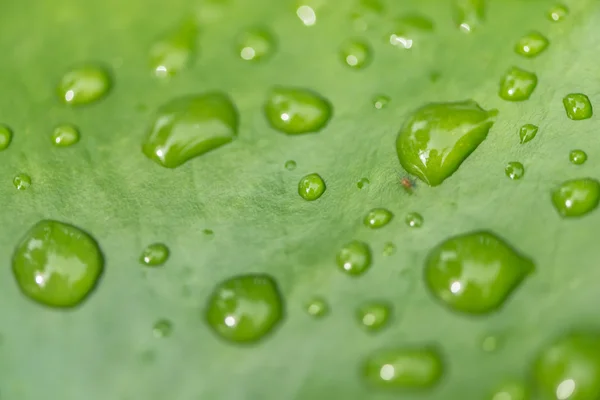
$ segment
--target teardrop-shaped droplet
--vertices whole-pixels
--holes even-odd
[[[312,173],[301,178],[298,185],[298,193],[304,200],[309,201],[313,201],[318,199],[322,196],[326,189],[326,186],[324,181],[320,175],[316,173]]]
[[[260,27],[254,27],[246,30],[239,35],[237,39],[236,49],[239,55],[243,60],[250,61],[260,61],[265,60],[272,56],[276,49],[276,43],[275,36],[267,29]]]
[[[150,67],[156,77],[167,77],[174,76],[190,64],[196,50],[196,43],[198,34],[195,22],[187,20],[177,27],[156,41],[150,49]]]
[[[569,11],[568,7],[563,4],[557,4],[553,6],[552,6],[548,12],[547,15],[549,20],[554,22],[558,22],[564,20],[564,19],[569,13]]]
[[[511,381],[507,381],[497,386],[491,394],[489,400],[531,400],[530,389],[522,382],[513,380]]]
[[[587,160],[587,154],[582,150],[572,150],[569,155],[569,159],[572,164],[576,165],[580,165],[584,164]]]
[[[316,297],[311,299],[306,303],[305,308],[307,313],[311,316],[315,318],[321,318],[329,314],[329,306],[327,302],[323,298],[319,297]]]
[[[105,68],[95,65],[86,65],[68,71],[61,79],[58,85],[57,92],[60,99],[65,103],[71,105],[84,105],[92,103],[104,97],[110,91],[112,84],[112,80],[109,73]]]
[[[363,221],[364,225],[372,229],[376,229],[381,228],[385,226],[392,220],[393,216],[392,212],[384,208],[376,208],[369,211],[365,217]]]
[[[11,129],[6,125],[0,124],[0,151],[2,151],[8,148],[12,141],[13,135],[13,133]]]
[[[525,57],[531,58],[535,57],[540,54],[548,47],[549,43],[548,39],[545,36],[538,32],[531,32],[519,39],[519,40],[515,46],[515,52]]]
[[[537,85],[538,80],[536,74],[517,67],[512,67],[506,71],[500,82],[499,96],[503,99],[509,101],[523,101],[529,99]]]
[[[169,257],[170,253],[169,248],[165,244],[161,243],[154,243],[147,246],[142,252],[140,257],[140,261],[143,265],[151,267],[160,266],[166,262]]]
[[[71,124],[61,124],[54,128],[51,139],[53,144],[58,147],[66,147],[71,146],[77,143],[80,139],[80,135],[77,127]]]
[[[13,184],[17,190],[26,190],[31,186],[32,182],[31,178],[28,174],[20,173],[13,178]]]
[[[265,104],[264,109],[269,124],[275,129],[281,132],[292,135],[317,132],[324,128],[330,120],[332,112],[332,108],[329,102],[320,95],[312,91],[305,89],[282,87],[277,87],[272,89]]]
[[[525,169],[522,163],[514,161],[510,162],[508,162],[505,168],[505,172],[506,176],[512,180],[517,180],[521,179],[524,175],[525,171]]]
[[[364,274],[370,267],[372,258],[370,248],[366,243],[359,241],[353,241],[344,245],[339,251],[336,258],[338,267],[344,272],[352,276],[359,276]]]
[[[537,134],[539,129],[536,125],[530,124],[526,124],[521,127],[519,131],[520,143],[523,144],[528,142],[535,138]]]
[[[591,118],[593,114],[593,109],[591,103],[589,99],[585,94],[577,93],[572,93],[563,98],[563,104],[568,117],[572,120],[582,120]]]
[[[357,39],[352,39],[343,43],[340,50],[340,57],[344,64],[354,69],[361,69],[367,66],[370,62],[372,58],[370,46],[365,41]]]
[[[153,326],[153,335],[157,338],[164,338],[169,337],[172,333],[173,329],[173,325],[171,321],[167,319],[161,319],[157,321],[156,321],[154,325]]]
[[[424,221],[424,219],[422,215],[416,212],[411,212],[406,215],[405,220],[406,225],[412,228],[419,228],[423,225]]]
[[[462,31],[466,33],[469,33],[481,26],[485,18],[487,0],[454,0],[454,21],[457,27]]]
[[[552,201],[556,210],[561,216],[566,218],[579,217],[588,214],[597,208],[600,198],[600,182],[592,178],[583,178],[579,179],[575,179],[564,182],[552,191]]]
[[[378,331],[385,327],[389,320],[391,312],[391,307],[388,303],[377,301],[369,302],[362,305],[357,309],[356,315],[360,324],[365,330],[373,332]]]
[[[434,31],[434,25],[431,19],[421,15],[406,15],[396,19],[395,23],[395,27],[389,38],[390,44],[402,49],[410,49],[414,47],[416,43],[423,40],[426,35]]]

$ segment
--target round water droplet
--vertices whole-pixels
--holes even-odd
[[[402,167],[408,172],[415,175],[431,186],[437,186],[454,173],[468,156],[483,142],[493,124],[497,110],[485,111],[475,101],[469,101],[445,103],[434,103],[426,105],[413,112],[408,118],[398,135],[396,143],[397,153]]]
[[[172,322],[166,319],[161,319],[157,321],[156,321],[154,325],[153,326],[153,335],[157,338],[163,338],[168,337],[171,335],[173,328]]]
[[[140,257],[140,261],[143,265],[151,267],[163,265],[167,260],[170,254],[168,247],[164,244],[160,243],[154,243],[147,246],[143,251]]]
[[[402,49],[412,49],[417,41],[422,41],[427,34],[431,33],[434,29],[434,25],[431,19],[420,15],[406,15],[396,19],[395,23],[395,27],[393,31],[389,36],[389,40],[392,45]]]
[[[534,269],[534,262],[518,252],[502,239],[490,232],[480,231],[453,237],[436,246],[428,255],[425,266],[425,278],[429,289],[434,296],[450,309],[467,314],[484,314],[498,310],[513,291]]]
[[[358,190],[359,189],[367,188],[370,183],[369,179],[367,178],[361,178],[357,183]]]
[[[264,337],[275,328],[282,318],[284,313],[283,301],[276,283],[270,276],[262,274],[251,274],[233,277],[218,284],[209,298],[205,314],[206,319],[210,327],[223,339],[234,342],[256,342]]]
[[[436,347],[430,346],[423,347],[388,349],[381,350],[372,354],[364,360],[362,371],[363,377],[370,385],[381,388],[398,389],[419,389],[431,387],[438,383],[444,372],[444,365],[440,351]]]
[[[383,255],[386,256],[390,256],[396,253],[396,246],[391,242],[386,242],[384,245],[383,251]]]
[[[371,50],[368,44],[362,40],[352,39],[342,44],[340,51],[340,56],[343,63],[352,68],[357,69],[361,69],[365,67],[370,63],[372,55],[371,54]]]
[[[576,165],[580,165],[584,164],[587,160],[587,154],[582,150],[572,150],[569,155],[569,159],[571,163]]]
[[[589,332],[573,332],[555,340],[544,348],[537,357],[533,367],[533,372],[538,389],[546,398],[557,399],[579,400],[596,399],[600,397],[600,334]]]
[[[318,94],[306,89],[277,87],[272,89],[265,104],[264,109],[269,124],[275,129],[281,132],[292,135],[301,134],[319,131],[325,127],[331,118],[332,108],[329,102]]]
[[[8,126],[1,124],[0,125],[0,151],[2,151],[8,148],[12,141],[13,136],[13,132],[12,131]]]
[[[299,182],[298,187],[298,192],[300,196],[305,200],[309,201],[313,201],[318,199],[322,196],[326,189],[326,186],[324,181],[319,174],[313,173],[303,177]]]
[[[103,257],[97,243],[91,236],[75,226],[51,220],[43,220],[29,229],[15,249],[12,260],[12,270],[20,290],[28,297],[37,302],[53,307],[72,307],[81,303],[91,292],[95,286],[103,270]]]
[[[582,120],[591,118],[593,114],[593,111],[591,103],[589,99],[585,94],[577,93],[573,93],[568,95],[563,98],[563,104],[568,117],[572,120]]]
[[[406,215],[405,220],[406,225],[407,225],[412,228],[418,228],[422,226],[424,221],[424,219],[421,214],[420,214],[416,212],[411,212]]]
[[[552,201],[555,208],[561,216],[567,218],[584,216],[597,208],[600,198],[600,182],[592,178],[583,178],[581,179],[575,179],[564,182],[552,191]]]
[[[535,138],[537,134],[539,129],[536,125],[530,124],[526,124],[521,127],[519,131],[520,143],[523,144],[528,142]]]
[[[527,387],[523,382],[515,381],[507,381],[498,386],[489,397],[490,400],[530,400],[530,391]]]
[[[383,109],[387,107],[390,101],[390,97],[383,95],[377,95],[373,98],[372,102],[374,107],[379,110]]]
[[[156,41],[150,50],[149,65],[155,76],[160,77],[170,77],[175,75],[188,66],[192,62],[196,47],[196,39],[198,34],[195,22],[187,20],[177,27]]]
[[[393,217],[393,213],[387,209],[381,208],[376,208],[369,211],[369,213],[365,216],[364,221],[364,225],[372,229],[377,229],[385,226],[391,221]]]
[[[453,15],[455,24],[462,32],[469,33],[481,26],[484,22],[486,9],[486,0],[454,0]]]
[[[315,10],[311,6],[307,5],[301,5],[297,8],[296,13],[298,17],[302,22],[306,26],[312,26],[316,24],[317,18]]]
[[[344,272],[352,276],[359,276],[364,274],[371,266],[371,252],[369,247],[366,243],[359,241],[352,241],[343,246],[338,253],[336,259],[338,267]]]
[[[548,39],[545,36],[538,32],[531,32],[520,39],[517,43],[515,47],[515,51],[516,53],[526,57],[531,58],[535,57],[540,54],[548,47],[549,43]]]
[[[29,188],[31,186],[32,182],[31,177],[26,174],[22,173],[17,175],[13,178],[13,184],[17,190],[25,190]]]
[[[503,76],[500,83],[499,96],[503,99],[509,101],[523,101],[529,99],[537,85],[537,75],[531,72],[526,71],[517,67],[511,67]]]
[[[160,165],[167,168],[176,168],[193,158],[231,142],[238,136],[238,114],[234,105],[226,94],[219,92],[212,92],[202,95],[193,95],[177,98],[160,107],[157,112],[147,136],[142,145],[143,154]]]
[[[373,332],[378,331],[385,327],[389,320],[391,312],[391,306],[384,302],[371,302],[361,305],[357,310],[356,315],[358,320],[362,327],[368,331],[372,331]]]
[[[317,297],[312,299],[307,303],[305,307],[307,313],[311,316],[315,318],[321,318],[325,316],[329,313],[329,307],[326,301],[319,297]]]
[[[286,161],[285,165],[284,165],[287,170],[292,171],[296,169],[297,165],[297,163],[293,160],[290,160]]]
[[[276,42],[275,38],[271,32],[263,28],[257,27],[246,30],[238,36],[236,48],[238,53],[243,60],[252,61],[259,61],[267,59],[275,52],[276,46]]]
[[[70,105],[83,105],[95,102],[105,96],[109,91],[112,85],[112,81],[109,72],[102,67],[89,65],[73,69],[68,72],[62,77],[57,89],[58,95],[63,102]]]
[[[569,13],[569,9],[565,5],[561,4],[557,4],[550,8],[550,9],[547,14],[548,18],[549,19],[554,22],[558,22],[563,20]]]
[[[524,175],[525,171],[523,164],[519,162],[508,162],[505,168],[505,172],[506,176],[510,178],[512,180],[517,180],[521,179]]]
[[[51,139],[53,144],[58,147],[67,147],[75,144],[79,141],[80,137],[79,131],[74,125],[70,124],[61,124],[54,129],[52,135]]]

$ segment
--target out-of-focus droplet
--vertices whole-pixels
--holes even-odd
[[[569,10],[568,7],[562,4],[557,4],[550,8],[550,9],[547,14],[549,20],[553,21],[554,22],[559,22],[563,20],[569,14]]]
[[[470,33],[475,30],[483,24],[485,17],[487,0],[454,0],[453,10],[453,14],[455,25],[463,32]]]
[[[395,24],[395,28],[389,36],[389,41],[392,45],[402,49],[410,49],[414,47],[416,43],[422,41],[426,35],[430,34],[434,29],[434,25],[431,19],[421,15],[406,15],[396,19]]]
[[[340,50],[340,57],[343,63],[354,69],[361,69],[365,67],[370,63],[372,55],[370,46],[365,41],[358,39],[352,39],[343,43]]]
[[[315,318],[321,318],[329,314],[329,305],[324,299],[319,297],[315,297],[307,302],[305,308],[307,313],[311,316]]]
[[[158,77],[170,77],[177,74],[187,67],[191,63],[196,51],[198,30],[195,22],[191,20],[186,20],[170,32],[166,34],[155,42],[150,50],[149,62],[152,72]]]
[[[248,29],[240,34],[237,39],[237,46],[236,46],[238,53],[243,60],[250,61],[260,61],[268,59],[275,52],[276,46],[275,36],[268,30],[264,28],[256,27]]]
[[[374,107],[379,110],[386,108],[390,101],[390,97],[383,95],[375,95],[372,101]]]
[[[0,124],[0,151],[2,151],[8,148],[12,141],[13,135],[12,129],[6,125],[2,124]]]
[[[297,163],[293,160],[289,160],[285,162],[284,166],[287,170],[292,171],[296,169],[297,165]]]

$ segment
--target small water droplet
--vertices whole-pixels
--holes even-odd
[[[149,65],[155,76],[162,78],[174,76],[190,64],[196,48],[197,26],[192,20],[186,20],[170,32],[166,34],[155,42],[150,50]]]
[[[523,101],[529,99],[537,85],[538,80],[536,73],[529,72],[517,67],[512,67],[506,71],[500,82],[499,96],[503,99],[509,101]]]
[[[322,196],[326,189],[326,186],[324,181],[318,173],[312,173],[301,178],[298,184],[298,193],[304,200],[309,201],[313,201],[318,199]]]
[[[421,214],[420,214],[416,212],[411,212],[406,215],[405,220],[406,225],[407,225],[412,228],[419,228],[423,225],[424,221],[424,219]]]
[[[510,178],[512,180],[517,180],[521,179],[524,175],[525,171],[523,164],[519,162],[514,161],[512,162],[508,162],[505,168],[505,172],[506,176]]]
[[[369,46],[365,41],[357,39],[352,39],[343,43],[340,50],[340,57],[343,63],[352,68],[357,69],[361,69],[365,67],[370,63],[372,55],[371,54],[371,50]]]
[[[275,129],[281,132],[292,135],[319,131],[325,127],[331,118],[332,108],[329,102],[324,98],[315,92],[305,89],[282,87],[277,87],[272,89],[265,104],[264,109],[269,124]]]
[[[17,190],[26,190],[31,186],[32,182],[31,177],[28,175],[23,173],[19,173],[21,174],[16,175],[13,180],[13,184]]]
[[[76,144],[80,139],[80,135],[78,129],[74,125],[70,124],[61,124],[56,127],[53,131],[51,139],[53,144],[58,147],[67,147]]]
[[[443,242],[429,252],[425,267],[425,276],[428,287],[432,294],[445,305],[455,311],[470,314],[485,314],[495,311],[500,308],[508,297],[527,276],[534,271],[534,262],[518,252],[502,239],[490,232],[480,231],[452,237]]]
[[[563,98],[563,104],[568,117],[572,120],[582,120],[591,118],[593,114],[593,109],[591,103],[589,99],[585,94],[577,93],[573,93],[568,95]]]
[[[296,13],[298,17],[302,22],[306,26],[312,26],[316,24],[317,20],[317,16],[314,8],[308,5],[301,5],[297,8]]]
[[[383,251],[383,255],[386,256],[390,256],[396,253],[396,246],[391,242],[387,242],[384,244]]]
[[[352,276],[360,276],[367,272],[371,265],[371,252],[369,246],[363,242],[354,240],[348,243],[343,246],[338,253],[336,259],[338,267],[344,272]]]
[[[597,208],[600,198],[600,182],[592,178],[582,178],[565,181],[552,191],[552,201],[555,208],[560,215],[567,218],[574,217],[579,217],[589,213]]]
[[[267,59],[275,53],[276,45],[276,41],[274,36],[271,32],[264,28],[258,27],[254,27],[242,32],[238,37],[236,47],[238,53],[243,60],[252,61],[259,61]]]
[[[395,22],[395,29],[389,36],[389,43],[402,49],[410,49],[427,34],[431,33],[434,29],[434,25],[431,19],[420,15],[408,15],[397,18]]]
[[[565,5],[561,4],[557,4],[550,8],[550,9],[547,14],[548,18],[549,19],[554,22],[558,22],[563,20],[569,13],[569,9]]]
[[[539,129],[536,125],[530,124],[526,124],[521,127],[519,131],[520,143],[523,144],[528,142],[535,138],[537,134]]]
[[[587,154],[582,150],[572,150],[569,155],[569,159],[571,163],[576,165],[580,165],[584,164],[587,160]]]
[[[519,381],[506,381],[497,387],[490,396],[490,400],[530,400],[530,391],[524,383]]]
[[[293,160],[290,160],[286,161],[285,165],[284,165],[287,170],[292,171],[296,169],[297,165],[297,163]]]
[[[357,185],[358,189],[362,189],[368,187],[370,183],[369,179],[362,177],[357,183]]]
[[[515,51],[516,53],[525,57],[531,58],[535,57],[540,54],[548,47],[549,43],[548,39],[545,36],[538,32],[531,32],[519,39],[519,40],[515,46]]]
[[[363,364],[362,370],[363,378],[371,385],[376,387],[393,389],[421,389],[431,387],[438,383],[444,372],[444,365],[440,351],[436,347],[430,346],[423,347],[388,349],[377,351],[367,357]]]
[[[387,107],[390,101],[390,97],[383,95],[375,95],[372,101],[374,107],[379,110],[383,109]]]
[[[393,213],[387,209],[381,208],[376,208],[369,211],[367,215],[363,219],[364,225],[372,229],[376,229],[381,228],[387,225],[391,221],[393,217]]]
[[[149,158],[165,168],[176,168],[193,158],[231,142],[238,136],[238,114],[234,105],[226,94],[219,92],[212,92],[201,95],[191,95],[174,99],[160,107],[157,112],[147,136],[142,146],[143,153]]]
[[[169,249],[165,244],[161,243],[154,243],[147,246],[143,251],[140,257],[140,262],[146,266],[152,267],[159,266],[163,265],[168,259],[170,254]]]
[[[28,230],[15,249],[12,260],[12,270],[18,285],[23,294],[37,302],[51,307],[64,308],[73,307],[81,303],[93,290],[103,270],[104,263],[102,254],[95,240],[88,234],[75,226],[52,220],[42,220]]]
[[[283,317],[284,311],[283,301],[275,280],[266,274],[250,274],[237,276],[223,281],[216,286],[208,301],[205,316],[210,328],[219,336],[228,341],[241,343],[256,342],[262,339],[276,327]]]
[[[308,301],[305,307],[307,313],[311,316],[315,318],[321,318],[327,315],[330,311],[329,306],[324,299],[319,297],[315,297]]]
[[[454,13],[454,21],[456,25],[462,32],[469,33],[481,26],[485,18],[486,6],[486,0],[455,0],[453,9]]]
[[[103,67],[92,65],[86,65],[68,71],[61,79],[57,88],[57,92],[60,99],[65,103],[71,105],[83,105],[92,103],[104,97],[110,91],[112,84],[112,80],[108,71]]]
[[[0,151],[2,151],[8,148],[12,141],[13,135],[13,133],[11,129],[7,125],[1,124],[0,125]]]
[[[402,167],[408,172],[415,175],[431,186],[437,186],[454,173],[468,156],[483,142],[494,122],[494,118],[497,114],[497,110],[485,111],[473,100],[468,101],[444,103],[432,103],[419,108],[410,115],[398,135],[396,143],[397,153]]]
[[[157,338],[165,338],[170,336],[172,332],[173,328],[173,326],[172,322],[166,319],[161,319],[157,321],[156,321],[154,325],[153,326],[153,335]]]
[[[375,301],[377,302],[369,302],[362,305],[357,309],[356,315],[359,322],[364,329],[372,332],[379,331],[387,325],[391,312],[391,306],[384,302]]]

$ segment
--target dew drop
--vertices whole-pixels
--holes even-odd
[[[584,164],[587,160],[587,154],[582,150],[572,150],[569,155],[569,159],[572,164],[576,165],[580,165]]]
[[[431,186],[437,186],[454,173],[468,156],[483,142],[494,122],[494,118],[497,114],[497,110],[485,111],[473,100],[468,101],[444,103],[432,103],[419,108],[410,115],[398,135],[396,143],[397,153],[402,167],[408,172],[418,177]]]
[[[552,191],[552,202],[557,212],[563,217],[567,218],[584,216],[597,208],[600,198],[600,182],[592,178],[582,178],[580,179],[575,179],[564,182]]]
[[[517,180],[521,179],[524,175],[525,171],[523,164],[519,162],[514,161],[512,162],[508,162],[505,168],[505,172],[506,176],[512,180]]]
[[[68,71],[61,79],[57,88],[57,93],[60,99],[65,103],[71,105],[84,105],[92,103],[101,99],[108,93],[112,85],[112,80],[108,71],[103,67],[92,65],[86,65]]]
[[[311,316],[315,318],[321,318],[329,314],[330,309],[328,304],[324,299],[319,297],[315,297],[307,302],[305,308],[307,313]]]
[[[383,251],[383,255],[386,256],[390,256],[396,253],[396,246],[391,242],[386,242],[384,245]]]
[[[563,98],[563,103],[567,116],[572,120],[582,120],[591,118],[593,114],[593,111],[591,103],[589,99],[586,95],[579,93],[570,94]]]
[[[169,249],[165,244],[161,243],[154,243],[147,246],[142,252],[140,257],[140,261],[143,265],[151,267],[160,266],[164,264],[168,259],[170,254]]]
[[[367,215],[363,219],[364,225],[372,229],[376,229],[381,228],[387,225],[391,221],[393,217],[393,213],[387,209],[381,208],[376,208],[369,211]]]
[[[371,252],[369,247],[366,243],[359,241],[351,241],[343,246],[339,251],[336,258],[337,264],[340,269],[341,270],[351,276],[360,276],[367,272],[371,265]]]
[[[369,179],[362,177],[357,183],[357,185],[358,189],[362,189],[368,187],[370,183]]]
[[[287,134],[293,135],[319,131],[325,127],[331,118],[332,111],[332,107],[328,101],[320,95],[312,91],[305,89],[282,87],[277,87],[272,89],[265,104],[264,109],[268,122],[274,129]]]
[[[296,13],[298,17],[302,22],[306,26],[311,26],[315,25],[317,20],[317,16],[314,8],[308,5],[301,5],[297,8]]]
[[[530,124],[526,124],[521,127],[519,131],[520,143],[523,144],[528,142],[535,138],[537,134],[539,129],[536,125]]]
[[[297,165],[297,163],[293,160],[289,160],[285,162],[284,166],[287,170],[292,171],[296,169]]]
[[[75,226],[52,220],[42,220],[28,230],[15,249],[12,260],[12,270],[18,285],[23,294],[37,302],[51,307],[64,308],[73,307],[79,304],[92,292],[103,270],[103,257],[97,242],[88,234]]]
[[[424,223],[424,219],[421,214],[420,214],[416,212],[411,212],[406,215],[405,220],[406,225],[412,228],[420,228],[423,224]]]
[[[493,392],[489,398],[491,400],[530,400],[530,391],[525,384],[519,381],[506,381],[497,387]]]
[[[569,9],[565,5],[561,4],[556,4],[547,12],[548,19],[554,22],[558,22],[563,20],[569,13]]]
[[[534,271],[534,262],[518,252],[502,239],[490,232],[479,231],[453,237],[443,242],[429,252],[425,266],[425,279],[430,292],[447,307],[455,311],[470,314],[485,314],[495,311],[500,308],[508,297],[527,276]]]
[[[13,135],[13,134],[12,130],[8,126],[1,124],[0,125],[0,151],[2,151],[8,148],[12,141]]]
[[[220,92],[212,92],[201,95],[193,95],[176,98],[160,107],[157,112],[147,136],[142,145],[143,154],[160,165],[167,168],[176,168],[193,158],[231,142],[238,136],[238,114],[234,105],[228,96]]]
[[[540,54],[548,47],[549,43],[548,39],[545,36],[538,32],[532,32],[520,38],[515,47],[515,51],[516,53],[525,57],[531,58],[535,57]]]
[[[361,69],[365,67],[370,63],[372,56],[370,47],[365,41],[357,39],[351,39],[342,44],[340,51],[340,57],[343,63],[352,68],[357,69]]]
[[[184,69],[190,64],[196,49],[197,26],[193,21],[187,20],[155,42],[150,49],[149,62],[150,67],[154,75],[161,78],[174,76]]]
[[[301,178],[298,184],[298,193],[304,200],[309,201],[313,201],[318,199],[322,196],[326,189],[326,186],[324,181],[318,173],[312,173]]]
[[[500,82],[499,96],[503,99],[509,101],[523,101],[529,99],[537,85],[537,75],[531,72],[526,71],[517,67],[512,67],[506,71]]]
[[[469,33],[481,26],[485,18],[486,4],[486,0],[454,0],[453,15],[455,24],[462,32]]]
[[[365,330],[373,332],[378,331],[385,327],[389,320],[391,312],[391,306],[384,302],[374,301],[376,302],[369,302],[362,305],[356,310],[356,316],[360,324]]]
[[[375,95],[372,101],[374,107],[378,110],[379,110],[383,109],[387,107],[390,101],[390,97],[383,95]]]
[[[80,135],[78,129],[74,125],[70,124],[61,124],[54,128],[51,139],[53,144],[58,147],[67,147],[76,144],[80,139]]]
[[[26,190],[31,186],[32,182],[31,177],[26,174],[22,173],[17,175],[13,178],[13,184],[17,190]]]
[[[242,32],[238,37],[236,47],[238,53],[243,60],[250,61],[259,61],[268,59],[275,52],[276,46],[276,41],[274,35],[266,29],[259,27],[254,27]]]
[[[274,329],[282,319],[284,312],[283,301],[276,283],[270,276],[263,274],[250,274],[237,276],[226,280],[218,284],[210,296],[205,312],[205,317],[211,329],[219,336],[228,341],[241,343],[256,342],[262,339]]]
[[[392,45],[402,49],[409,49],[413,48],[417,41],[421,41],[425,35],[434,31],[434,25],[431,19],[420,15],[406,15],[396,19],[394,31],[389,36],[389,40]]]
[[[154,325],[153,326],[153,333],[154,337],[159,338],[164,338],[169,337],[172,333],[173,330],[173,326],[172,322],[166,319],[161,319],[157,321],[156,321]]]

